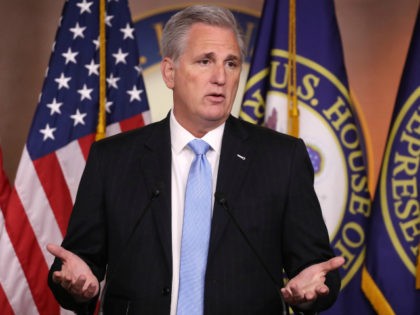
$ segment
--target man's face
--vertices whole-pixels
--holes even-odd
[[[241,65],[241,58],[240,49],[233,31],[225,28],[198,23],[193,25],[187,35],[184,50],[176,62],[168,58],[164,59],[162,63],[162,72],[166,85],[173,90],[174,108],[174,115],[179,123],[197,137],[201,137],[207,132],[215,128],[224,122],[230,114],[237,90],[240,77]]]

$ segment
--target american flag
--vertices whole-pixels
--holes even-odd
[[[100,71],[99,48],[103,43],[99,38],[99,0],[67,0],[64,6],[42,91],[25,147],[22,154],[15,181],[7,206],[3,208],[0,225],[0,309],[3,314],[30,314],[60,314],[60,309],[47,285],[47,274],[53,258],[45,249],[47,243],[60,244],[65,233],[79,182],[91,144],[94,140],[98,121],[99,97],[99,77]],[[128,6],[127,0],[107,0],[105,17],[106,31],[106,134],[110,135],[150,123],[150,114],[139,62],[137,44]]]
[[[6,315],[13,314],[13,312],[5,294],[3,287],[3,277],[6,271],[8,273],[8,266],[4,264],[8,261],[2,258],[11,247],[9,238],[5,229],[4,218],[2,209],[6,209],[10,194],[11,190],[10,184],[8,180],[7,176],[3,169],[3,164],[2,151],[0,147],[0,274],[1,278],[0,287],[0,311]]]
[[[10,186],[9,181],[6,174],[3,169],[3,159],[2,150],[0,146],[0,209],[5,208],[7,204],[11,189]],[[1,237],[2,226],[0,223],[0,235]]]

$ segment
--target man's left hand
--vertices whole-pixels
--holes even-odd
[[[319,297],[328,295],[329,289],[325,282],[327,273],[341,267],[345,262],[344,257],[334,257],[327,261],[312,265],[304,269],[287,283],[285,287],[280,290],[286,303],[290,305],[299,306],[299,308],[306,309]]]

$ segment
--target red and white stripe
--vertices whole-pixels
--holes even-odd
[[[47,278],[49,267],[55,258],[45,250],[48,243],[60,244],[66,231],[67,225],[75,198],[78,185],[83,171],[90,146],[94,139],[94,134],[74,141],[62,148],[37,160],[32,161],[25,146],[19,165],[15,181],[14,188],[9,196],[7,206],[3,207],[0,213],[0,314],[30,315],[35,314],[74,314],[60,309],[47,285]],[[111,135],[150,123],[150,112],[148,111],[107,127],[107,135]]]

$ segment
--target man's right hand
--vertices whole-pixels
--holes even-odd
[[[99,290],[99,284],[98,280],[94,275],[89,267],[80,257],[58,245],[52,244],[48,244],[47,249],[50,253],[62,261],[62,267],[60,271],[55,271],[52,277],[54,282],[61,285],[65,289],[74,297],[77,302],[87,302],[98,294]]]

